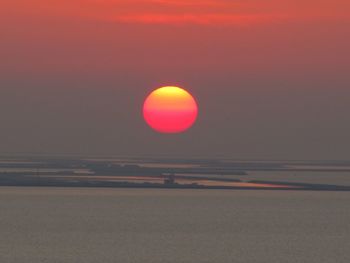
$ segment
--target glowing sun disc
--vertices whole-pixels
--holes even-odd
[[[167,87],[162,87],[153,91],[146,99],[143,106],[143,115],[146,122],[150,127],[159,132],[164,133],[178,133],[183,132],[190,128],[196,121],[198,114],[198,107],[194,98],[190,93],[183,89],[175,86],[165,86]]]

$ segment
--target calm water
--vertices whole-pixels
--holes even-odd
[[[0,263],[81,262],[88,263],[105,262],[142,263],[245,262],[294,262],[328,262],[346,263],[350,262],[350,192],[319,192],[208,190],[97,189],[31,188],[0,188]]]

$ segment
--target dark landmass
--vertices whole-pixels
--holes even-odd
[[[174,159],[158,159],[152,158],[148,159],[108,158],[103,159],[85,158],[59,158],[25,157],[2,157],[0,161],[0,186],[45,186],[68,187],[121,187],[144,188],[180,188],[203,189],[237,189],[282,190],[350,191],[350,185],[342,185],[296,182],[284,182],[282,177],[280,181],[248,179],[251,172],[320,172],[328,172],[339,173],[350,172],[350,162],[342,161],[331,162],[291,161],[287,162],[277,161],[272,162],[260,161],[248,162],[225,160],[216,160],[196,159],[192,160]]]
[[[228,189],[261,190],[289,190],[298,191],[302,190],[317,191],[350,191],[350,187],[346,186],[316,184],[294,183],[264,181],[251,181],[247,182],[247,186],[233,186],[217,185],[218,186],[203,185],[195,183],[188,184],[170,183],[154,183],[148,182],[140,183],[136,183],[125,181],[115,182],[93,181],[75,181],[67,179],[68,180],[49,180],[32,178],[23,180],[4,178],[0,178],[0,186],[30,186],[32,187],[36,186],[50,187],[95,187],[118,188],[150,188],[183,189]],[[271,185],[262,187],[258,186],[249,186],[250,183],[255,185]]]

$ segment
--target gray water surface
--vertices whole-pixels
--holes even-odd
[[[350,263],[350,192],[267,191],[150,189],[124,189],[38,188],[0,187],[0,263],[81,262],[88,263],[105,262],[139,263],[246,262],[328,262]]]

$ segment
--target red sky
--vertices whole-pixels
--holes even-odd
[[[42,16],[69,17],[84,20],[91,20],[114,21],[118,23],[174,24],[224,25],[247,25],[265,23],[272,23],[285,20],[294,21],[317,20],[321,21],[328,20],[348,20],[348,10],[350,6],[349,2],[345,0],[306,0],[302,1],[282,0],[235,0],[140,0],[53,0],[49,1],[39,0],[13,0],[1,2],[1,13],[6,16],[19,15],[30,20],[30,16]]]
[[[343,49],[347,42],[344,38],[350,21],[349,11],[350,5],[347,0],[306,0],[302,1],[282,0],[247,0],[243,1],[225,0],[196,0],[77,0],[12,0],[0,2],[1,23],[0,28],[3,38],[2,51],[11,58],[9,63],[19,69],[25,67],[28,61],[31,71],[42,62],[45,64],[41,70],[47,70],[51,67],[46,60],[54,61],[55,66],[63,68],[67,61],[70,67],[78,67],[86,59],[92,62],[102,70],[128,67],[134,69],[137,59],[149,59],[146,53],[153,55],[149,67],[157,71],[164,58],[172,59],[171,52],[175,56],[172,67],[176,69],[178,63],[183,67],[183,61],[176,61],[183,55],[190,59],[185,67],[197,67],[214,66],[219,57],[219,64],[225,64],[227,60],[235,59],[239,65],[257,63],[268,56],[272,66],[276,59],[287,56],[292,63],[295,58],[295,53],[315,57],[317,64],[331,65],[333,62],[327,49]],[[118,57],[118,61],[102,61],[108,55]],[[29,60],[17,63],[15,58],[21,55]],[[38,57],[38,49],[45,53]],[[72,55],[80,61],[71,61]],[[119,49],[127,50],[120,54]],[[17,54],[12,57],[11,52]]]
[[[128,153],[147,153],[136,145],[127,145],[128,138],[145,147],[150,143],[154,144],[154,154],[162,154],[165,146],[175,153],[182,154],[184,147],[191,147],[185,151],[192,155],[204,153],[206,144],[214,154],[252,157],[261,155],[265,148],[269,149],[272,157],[284,156],[288,158],[309,157],[336,158],[350,155],[348,140],[350,125],[343,121],[350,110],[349,86],[350,36],[350,2],[346,0],[241,0],[54,0],[0,0],[0,86],[1,122],[6,122],[0,143],[5,151]],[[139,115],[139,108],[144,97],[154,88],[163,85],[178,84],[184,86],[197,96],[200,104],[200,121],[184,138],[162,141],[150,134]],[[93,131],[81,137],[83,126]],[[41,132],[36,132],[29,123],[39,125]],[[116,121],[106,124],[102,116]],[[91,147],[80,149],[87,142],[91,143]],[[288,125],[278,125],[288,118]],[[70,126],[66,132],[56,130]]]

